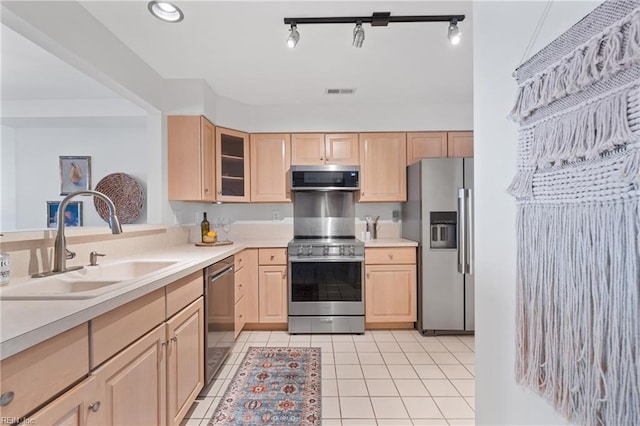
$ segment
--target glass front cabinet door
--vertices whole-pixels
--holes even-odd
[[[249,135],[243,132],[217,127],[216,130],[216,147],[217,201],[240,202],[250,202],[250,188]]]

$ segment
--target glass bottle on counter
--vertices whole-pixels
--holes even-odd
[[[204,237],[210,230],[210,224],[208,220],[207,219],[207,213],[205,212],[202,214],[204,215],[203,219],[201,223],[201,241],[204,242]]]

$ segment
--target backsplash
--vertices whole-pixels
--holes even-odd
[[[188,243],[188,228],[176,226],[130,225],[123,225],[123,233],[119,235],[112,235],[107,227],[67,229],[65,233],[68,248],[76,253],[76,257],[67,261],[67,266],[85,265],[89,263],[89,252],[96,251],[106,254],[106,259],[115,259],[156,249],[160,247],[166,247]],[[2,246],[2,252],[8,254],[11,262],[10,281],[16,279],[27,277],[32,274],[51,270],[53,261],[53,246],[56,232],[51,230],[43,231],[15,232],[5,233],[0,239]]]

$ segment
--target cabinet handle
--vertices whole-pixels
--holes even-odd
[[[389,253],[388,255],[390,260],[393,260],[393,253]]]
[[[270,258],[271,261],[273,261],[275,257],[275,255],[271,255]]]
[[[287,277],[287,272],[286,268],[283,272],[282,277],[285,278]]]
[[[241,288],[244,286],[241,284],[239,284],[238,287]]]
[[[172,342],[177,342],[178,340],[177,336],[175,336],[170,339]]]
[[[366,194],[363,192],[361,192],[361,196],[364,196]]]
[[[243,318],[243,315],[241,314],[240,313],[239,318]]]
[[[321,162],[323,159],[322,155],[320,158]]]
[[[168,343],[168,341],[164,340],[166,341],[164,341],[161,343],[162,347],[166,347]]]
[[[0,396],[0,406],[4,407],[8,405],[13,401],[14,397],[14,392],[12,391],[8,391],[10,392],[6,392],[1,395]]]
[[[204,192],[207,193],[209,192],[209,189],[207,188],[206,187]]]
[[[366,276],[367,279],[370,279],[370,273],[367,273]]]
[[[99,410],[101,405],[100,401],[95,401],[97,402],[90,403],[88,407],[89,409],[90,410],[95,413],[96,412]]]

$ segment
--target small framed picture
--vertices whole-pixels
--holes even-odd
[[[81,201],[75,201],[73,202],[69,202],[66,206],[64,216],[64,220],[65,226],[83,226],[83,210]],[[57,227],[58,217],[59,201],[47,201],[47,228],[53,228]]]
[[[60,187],[61,185],[60,195],[67,195],[75,191],[82,190],[87,190],[91,189],[91,156],[59,156],[60,166]]]

